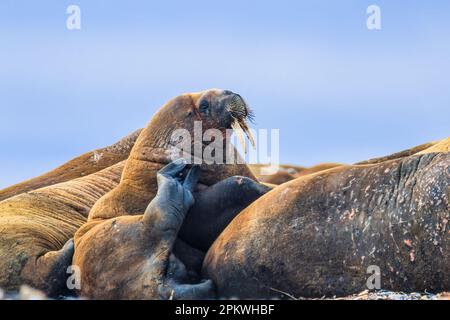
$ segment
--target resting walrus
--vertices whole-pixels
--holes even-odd
[[[240,96],[230,91],[213,89],[198,93],[181,95],[167,102],[153,118],[140,135],[127,160],[120,184],[96,203],[90,212],[88,222],[75,233],[75,251],[73,263],[81,268],[81,295],[94,298],[169,298],[171,294],[177,297],[200,298],[210,294],[211,286],[209,281],[203,294],[199,291],[197,296],[186,294],[183,286],[168,285],[175,292],[154,290],[153,284],[136,280],[151,277],[156,274],[158,279],[165,278],[164,272],[174,245],[185,213],[192,203],[179,210],[173,202],[171,193],[163,193],[165,189],[160,185],[161,179],[173,180],[168,173],[163,172],[157,180],[157,171],[172,160],[167,151],[173,149],[172,132],[179,128],[184,129],[191,133],[189,143],[194,146],[200,144],[202,153],[207,147],[194,133],[195,121],[202,121],[204,131],[213,128],[220,129],[224,135],[226,130],[239,125],[244,131],[248,131],[245,121],[249,114],[248,108]],[[193,215],[200,218],[187,219],[187,223],[179,237],[200,249],[206,250],[213,240],[236,214],[269,189],[251,180],[255,179],[249,168],[242,164],[207,164],[203,162],[200,166],[199,183],[210,187],[202,191],[209,195],[203,197],[199,196],[197,204],[203,207],[193,207]],[[167,206],[157,211],[174,209],[179,214],[176,231],[171,229],[170,238],[161,238],[165,227],[162,220],[157,223],[153,221],[155,213],[147,214],[150,201],[156,196],[158,190],[158,201],[163,201]],[[165,244],[161,247],[167,251],[155,256],[159,241]],[[228,145],[224,145],[224,150],[228,150]],[[239,196],[233,196],[236,192],[240,192]],[[219,224],[210,227],[215,221]],[[156,213],[166,216],[165,212]],[[129,287],[125,288],[124,283],[128,283]],[[132,272],[123,272],[128,268]],[[146,238],[152,240],[142,242]]]
[[[381,269],[381,288],[396,291],[441,291],[450,289],[450,213],[449,209],[450,153],[426,153],[369,165],[343,166],[303,177],[281,185],[254,202],[234,219],[214,243],[208,252],[203,264],[203,275],[216,283],[219,297],[268,298],[279,296],[300,297],[342,296],[366,290],[368,266],[375,265]]]
[[[42,290],[51,295],[56,295],[65,291],[66,268],[70,265],[73,252],[73,243],[70,242],[63,246],[74,235],[76,230],[86,222],[89,211],[96,201],[118,184],[125,164],[123,160],[127,158],[141,130],[137,130],[114,144],[109,146],[86,153],[41,176],[17,184],[0,191],[0,223],[0,287],[8,291],[16,291],[21,284],[27,284]]]
[[[268,175],[264,175],[261,169],[265,166],[253,164],[249,166],[260,182],[278,185],[302,176],[333,168],[344,165],[341,163],[322,163],[309,167],[304,167],[288,165],[279,165],[279,171],[273,174]],[[386,161],[406,157],[415,154],[421,154],[435,152],[446,152],[450,151],[450,138],[446,138],[441,140],[422,144],[390,155],[371,159],[355,163],[355,165],[360,165],[380,163]]]

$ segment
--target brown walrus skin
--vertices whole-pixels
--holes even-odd
[[[267,183],[275,185],[279,185],[305,175],[316,173],[323,170],[327,170],[333,168],[344,165],[343,163],[322,163],[309,167],[305,167],[289,165],[280,165],[280,169],[276,174],[266,175],[262,174],[261,168],[265,165],[255,164],[248,165],[249,166],[260,182]],[[450,152],[450,138],[446,138],[441,140],[422,144],[393,154],[358,162],[354,165],[360,165],[380,163],[386,161],[406,157],[415,154],[421,154],[435,152]]]
[[[256,164],[250,164],[249,166],[252,171],[260,182],[266,183],[274,185],[279,185],[286,182],[290,181],[301,176],[302,176],[333,168],[344,165],[345,164],[339,163],[334,163],[322,163],[309,167],[305,167],[290,165],[279,165],[279,169],[277,173],[267,175],[263,173],[263,169],[266,165]]]
[[[379,163],[390,160],[403,158],[409,156],[416,154],[423,154],[435,152],[450,152],[450,136],[449,138],[445,138],[441,140],[431,142],[422,144],[390,155],[371,159],[355,163],[357,165],[374,164]]]
[[[275,185],[278,185],[291,180],[295,179],[295,175],[299,172],[303,171],[306,168],[304,167],[289,165],[282,165],[284,164],[279,165],[278,172],[271,174],[264,174],[264,167],[267,167],[269,165],[255,164],[248,164],[249,167],[255,175],[260,182],[267,183]]]
[[[123,298],[170,298],[170,292],[155,290],[155,283],[146,281],[134,281],[138,279],[165,279],[165,268],[172,257],[172,251],[178,232],[172,232],[169,237],[161,238],[161,229],[151,219],[147,221],[145,217],[155,214],[144,214],[150,202],[157,195],[158,185],[157,172],[166,164],[172,161],[167,152],[172,148],[171,134],[175,130],[181,128],[191,132],[192,144],[198,143],[193,132],[195,121],[202,121],[204,131],[210,128],[215,128],[224,131],[230,128],[235,120],[228,108],[231,102],[238,100],[242,101],[239,121],[243,121],[249,112],[241,97],[227,90],[212,89],[203,92],[181,95],[167,102],[151,120],[147,127],[143,130],[131,152],[125,166],[120,184],[96,203],[90,211],[88,222],[77,231],[74,238],[75,248],[73,263],[81,268],[81,295],[92,298],[106,299]],[[249,168],[243,164],[204,164],[200,165],[199,183],[210,186],[234,176],[255,179]],[[211,282],[198,284],[202,289],[195,287],[199,294],[195,295],[191,291],[192,287],[187,288],[177,285],[168,285],[175,293],[175,297],[196,298],[204,297],[200,292],[211,294]],[[169,211],[177,207],[171,203],[171,194],[164,194],[166,206],[164,210]],[[164,252],[154,253],[159,247],[158,243],[163,243]],[[189,232],[196,234],[195,225],[185,236],[190,239]],[[176,257],[178,268],[185,267]],[[166,216],[166,212],[161,212],[157,215]],[[153,261],[146,266],[146,261]],[[149,240],[142,243],[143,238]]]
[[[344,166],[302,177],[279,186],[254,202],[232,221],[214,243],[208,252],[203,264],[203,277],[214,280],[220,297],[258,298],[343,296],[367,290],[368,266],[379,266],[381,274],[381,288],[396,291],[414,292],[431,291],[438,292],[450,289],[450,214],[449,210],[450,152],[415,155],[371,165]]]
[[[424,149],[417,153],[418,154],[422,154],[438,152],[450,152],[450,137],[438,141],[428,148]]]
[[[0,202],[0,287],[8,291],[16,291],[21,284],[27,284],[44,291],[50,295],[57,295],[65,291],[66,269],[71,263],[73,252],[73,242],[69,241],[73,236],[78,228],[86,221],[89,210],[98,199],[118,184],[125,162],[122,162],[90,175],[62,183],[23,193]]]
[[[115,164],[128,158],[129,153],[142,129],[139,129],[112,145],[89,152],[77,157],[54,169],[42,175],[22,182],[6,188],[0,191],[0,201],[19,194],[51,185],[67,181],[91,174],[99,171]]]

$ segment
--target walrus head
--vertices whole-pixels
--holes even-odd
[[[195,109],[199,115],[202,122],[206,123],[207,129],[211,128],[224,129],[233,129],[241,141],[245,146],[243,134],[246,134],[251,144],[255,147],[255,141],[248,127],[247,121],[253,119],[253,113],[243,98],[238,94],[228,90],[213,89],[194,94],[191,95]]]
[[[166,102],[162,107],[153,117],[148,125],[144,130],[136,143],[135,150],[142,150],[145,148],[150,148],[153,156],[160,154],[160,159],[167,156],[154,151],[166,152],[174,145],[173,134],[176,130],[182,129],[188,131],[192,139],[192,145],[199,142],[199,139],[204,143],[202,139],[203,133],[210,129],[216,129],[221,131],[224,138],[232,131],[227,129],[233,129],[239,139],[241,144],[245,145],[244,138],[244,134],[247,136],[251,144],[255,147],[255,141],[248,127],[248,121],[253,119],[253,114],[244,99],[238,94],[228,90],[216,89],[211,89],[199,92],[182,94]],[[194,128],[196,123],[201,123],[202,135],[201,137],[196,136]],[[167,160],[159,159],[159,162],[167,163]]]

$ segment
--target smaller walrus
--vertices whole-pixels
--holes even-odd
[[[449,228],[450,212],[449,208],[450,188],[450,152],[413,155],[369,165],[342,166],[302,177],[280,185],[257,200],[244,210],[227,226],[208,251],[203,263],[203,277],[214,280],[219,297],[255,298],[344,296],[366,290],[368,280],[376,268],[381,272],[381,288],[393,291],[416,292],[442,292],[450,289],[450,243]]]

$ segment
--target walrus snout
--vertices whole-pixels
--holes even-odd
[[[253,120],[253,114],[251,110],[245,101],[242,96],[229,90],[223,90],[222,93],[219,105],[224,111],[228,113],[230,122],[229,123],[230,127],[234,120],[244,121],[249,120]]]
[[[233,129],[241,145],[243,146],[244,152],[247,152],[247,147],[244,136],[246,135],[254,148],[256,148],[256,144],[247,122],[253,120],[253,113],[245,101],[242,96],[229,90],[214,89],[210,89],[197,94],[196,106],[204,119],[212,122],[220,128],[225,129]]]
[[[247,152],[247,148],[245,142],[244,135],[246,135],[253,147],[256,148],[256,144],[253,135],[249,129],[248,122],[253,120],[253,113],[241,95],[228,90],[222,91],[221,100],[219,104],[218,104],[226,114],[225,118],[227,119],[227,128],[232,128],[237,136],[245,152]]]

